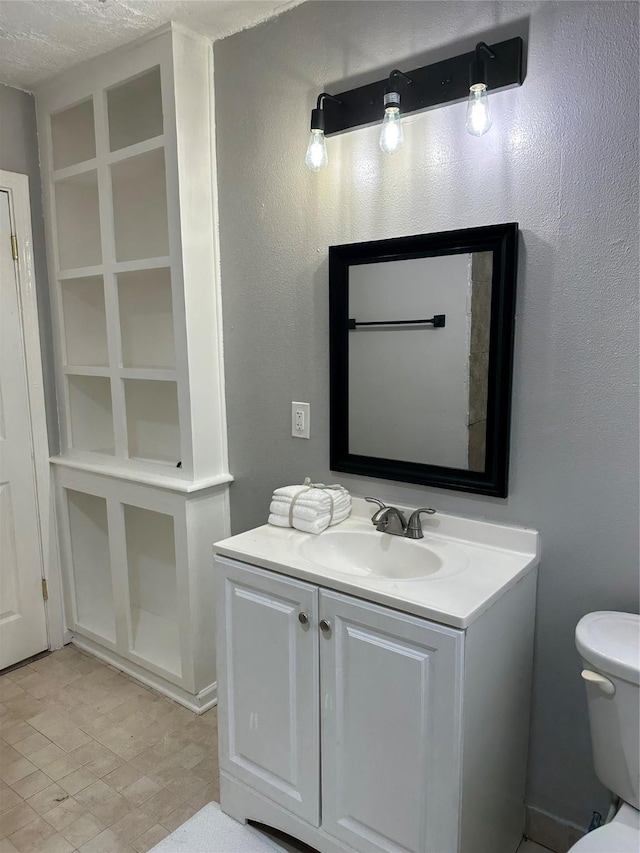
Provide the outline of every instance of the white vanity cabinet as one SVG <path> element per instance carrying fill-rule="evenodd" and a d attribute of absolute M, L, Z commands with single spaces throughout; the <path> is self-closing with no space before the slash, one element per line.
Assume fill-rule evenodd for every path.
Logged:
<path fill-rule="evenodd" d="M 528 575 L 464 631 L 219 555 L 216 560 L 221 808 L 239 820 L 254 820 L 279 828 L 324 853 L 355 851 L 366 853 L 514 853 L 521 839 L 527 742 L 535 573 Z"/>

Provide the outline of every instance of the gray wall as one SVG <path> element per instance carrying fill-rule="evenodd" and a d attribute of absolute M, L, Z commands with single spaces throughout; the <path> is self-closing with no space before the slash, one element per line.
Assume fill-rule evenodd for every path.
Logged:
<path fill-rule="evenodd" d="M 585 700 L 573 638 L 575 623 L 593 609 L 633 610 L 638 606 L 637 179 L 637 3 L 363 2 L 312 2 L 214 44 L 226 378 L 232 485 L 232 519 L 236 531 L 265 522 L 271 489 L 309 475 L 315 480 L 343 481 L 353 492 L 536 527 L 542 538 L 528 803 L 585 826 L 593 808 L 606 809 L 607 796 L 593 775 Z M 329 473 L 328 245 L 511 221 L 518 221 L 522 230 L 518 288 L 510 495 L 500 500 Z M 379 152 L 377 128 L 356 130 L 328 141 L 330 165 L 317 175 L 304 168 L 310 110 L 318 93 L 381 78 L 396 66 L 407 69 L 473 48 L 477 40 L 495 41 L 523 34 L 528 42 L 528 71 L 524 87 L 492 95 L 493 129 L 479 140 L 464 132 L 465 106 L 460 104 L 405 119 L 405 149 L 391 158 Z M 311 403 L 311 441 L 290 438 L 290 401 Z"/>
<path fill-rule="evenodd" d="M 55 454 L 59 447 L 59 439 L 55 387 L 51 318 L 46 261 L 40 168 L 36 123 L 35 100 L 31 94 L 0 84 L 0 169 L 28 175 L 29 179 L 33 245 L 43 375 L 50 453 Z"/>

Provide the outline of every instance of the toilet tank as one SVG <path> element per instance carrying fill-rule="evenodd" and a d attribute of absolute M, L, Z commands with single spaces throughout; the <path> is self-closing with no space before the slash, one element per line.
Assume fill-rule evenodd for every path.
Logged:
<path fill-rule="evenodd" d="M 576 628 L 576 645 L 584 662 L 586 680 L 587 695 L 594 765 L 599 779 L 615 794 L 635 808 L 639 809 L 640 767 L 640 616 L 635 614 L 601 611 L 588 614 L 581 619 Z M 603 681 L 596 680 L 598 675 L 605 677 Z"/>

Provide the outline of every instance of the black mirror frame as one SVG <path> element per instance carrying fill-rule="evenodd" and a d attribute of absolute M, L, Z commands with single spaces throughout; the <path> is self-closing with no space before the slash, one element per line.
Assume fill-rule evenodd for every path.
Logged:
<path fill-rule="evenodd" d="M 508 492 L 508 477 L 518 241 L 518 223 L 509 223 L 489 226 L 329 247 L 330 349 L 330 468 L 335 471 L 487 495 L 504 498 Z M 489 348 L 486 454 L 484 471 L 474 471 L 349 453 L 348 393 L 348 285 L 350 265 L 485 251 L 493 252 L 490 344 Z"/>

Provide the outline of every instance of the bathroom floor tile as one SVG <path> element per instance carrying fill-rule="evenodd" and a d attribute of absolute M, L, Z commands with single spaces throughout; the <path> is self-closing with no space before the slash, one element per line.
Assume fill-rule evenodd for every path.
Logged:
<path fill-rule="evenodd" d="M 47 839 L 57 834 L 53 827 L 40 817 L 38 817 L 8 837 L 11 842 L 21 853 L 33 853 L 42 849 Z"/>
<path fill-rule="evenodd" d="M 60 831 L 62 836 L 72 844 L 73 848 L 75 849 L 86 843 L 103 831 L 105 827 L 103 823 L 89 813 L 85 813 Z"/>
<path fill-rule="evenodd" d="M 25 758 L 22 758 L 10 763 L 2 766 L 0 776 L 5 783 L 12 785 L 36 771 L 37 769 L 34 765 Z"/>
<path fill-rule="evenodd" d="M 68 826 L 82 816 L 87 813 L 86 809 L 72 797 L 70 797 L 44 815 L 45 820 L 53 826 L 57 831 L 61 832 Z"/>
<path fill-rule="evenodd" d="M 219 799 L 216 708 L 198 716 L 99 661 L 69 646 L 0 677 L 0 853 L 145 853 L 212 799 Z"/>
<path fill-rule="evenodd" d="M 138 853 L 146 853 L 161 841 L 169 834 L 168 831 L 158 824 L 157 824 L 131 843 L 133 847 Z"/>
<path fill-rule="evenodd" d="M 155 825 L 155 820 L 141 809 L 134 809 L 110 827 L 111 830 L 120 841 L 131 842 L 150 829 Z"/>
<path fill-rule="evenodd" d="M 159 823 L 179 807 L 185 805 L 181 800 L 165 788 L 164 788 L 143 803 L 142 809 Z"/>
<path fill-rule="evenodd" d="M 58 784 L 70 795 L 75 795 L 84 790 L 97 781 L 98 777 L 91 771 L 84 767 L 80 767 L 59 779 Z"/>
<path fill-rule="evenodd" d="M 106 829 L 79 848 L 80 853 L 128 853 L 134 849 L 119 839 L 118 839 L 110 829 Z"/>
<path fill-rule="evenodd" d="M 108 798 L 102 802 L 92 805 L 90 809 L 94 816 L 103 822 L 108 827 L 115 823 L 132 810 L 130 804 L 119 794 L 114 794 L 114 796 Z"/>
<path fill-rule="evenodd" d="M 51 745 L 51 741 L 39 732 L 35 731 L 31 735 L 15 743 L 14 747 L 19 753 L 25 757 L 29 757 L 32 754 L 43 748 Z"/>
<path fill-rule="evenodd" d="M 41 771 L 36 769 L 36 771 L 14 783 L 11 786 L 15 792 L 25 800 L 47 787 L 51 782 L 50 778 Z"/>
<path fill-rule="evenodd" d="M 49 737 L 55 744 L 62 748 L 65 752 L 70 753 L 85 744 L 91 743 L 90 737 L 78 727 L 73 726 L 58 734 L 53 734 Z"/>
<path fill-rule="evenodd" d="M 97 779 L 90 784 L 86 786 L 75 794 L 76 799 L 87 808 L 91 810 L 96 806 L 100 805 L 118 794 L 106 783 L 102 780 Z M 75 771 L 79 773 L 83 771 Z"/>
<path fill-rule="evenodd" d="M 72 853 L 74 850 L 73 845 L 61 835 L 55 832 L 54 835 L 48 837 L 37 849 L 37 853 Z"/>
<path fill-rule="evenodd" d="M 0 737 L 0 764 L 5 765 L 18 761 L 23 757 L 15 748 L 2 739 Z"/>
<path fill-rule="evenodd" d="M 35 765 L 38 769 L 44 769 L 65 756 L 66 754 L 61 748 L 49 741 L 47 745 L 30 754 L 29 757 L 30 762 Z"/>
<path fill-rule="evenodd" d="M 38 818 L 38 814 L 25 802 L 21 803 L 8 810 L 0 815 L 0 838 L 8 837 L 31 822 Z"/>
<path fill-rule="evenodd" d="M 180 826 L 196 813 L 197 810 L 191 806 L 185 803 L 180 806 L 160 821 L 161 825 L 166 828 L 169 832 L 173 832 L 176 828 Z"/>
<path fill-rule="evenodd" d="M 146 776 L 142 776 L 130 785 L 123 789 L 121 793 L 132 806 L 140 806 L 148 799 L 162 790 L 161 786 Z"/>
<path fill-rule="evenodd" d="M 103 780 L 108 784 L 116 791 L 120 793 L 126 788 L 134 783 L 139 779 L 144 776 L 143 772 L 139 770 L 132 764 L 128 762 L 123 762 L 120 766 L 104 776 Z"/>
<path fill-rule="evenodd" d="M 69 795 L 65 790 L 55 783 L 52 783 L 45 788 L 28 799 L 27 802 L 41 817 L 64 802 L 69 799 Z"/>
<path fill-rule="evenodd" d="M 16 806 L 23 802 L 23 800 L 13 789 L 6 785 L 0 792 L 0 814 L 1 814 Z"/>
<path fill-rule="evenodd" d="M 67 776 L 75 770 L 80 769 L 80 766 L 71 756 L 67 755 L 61 749 L 62 757 L 49 764 L 45 765 L 44 770 L 47 776 L 49 776 L 54 782 Z"/>

